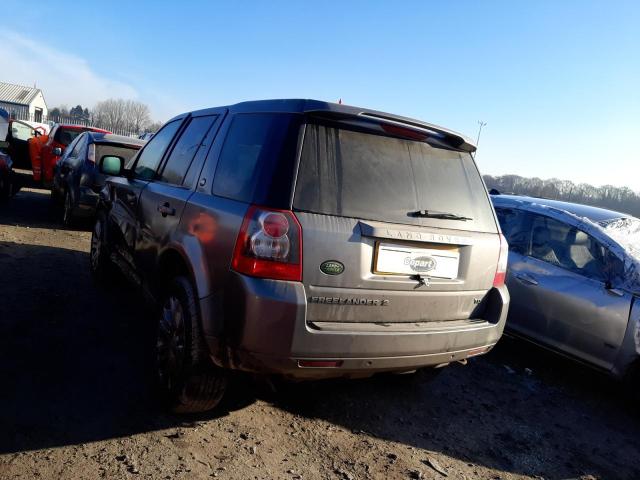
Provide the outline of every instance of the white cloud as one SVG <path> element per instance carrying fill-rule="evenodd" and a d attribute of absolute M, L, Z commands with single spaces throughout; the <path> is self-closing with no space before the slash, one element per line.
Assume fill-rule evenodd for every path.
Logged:
<path fill-rule="evenodd" d="M 42 89 L 49 108 L 60 105 L 74 106 L 78 104 L 91 107 L 97 102 L 109 98 L 138 99 L 138 93 L 134 87 L 123 82 L 104 77 L 95 72 L 85 59 L 56 49 L 12 32 L 0 31 L 0 81 L 31 86 L 36 82 L 38 87 Z"/>

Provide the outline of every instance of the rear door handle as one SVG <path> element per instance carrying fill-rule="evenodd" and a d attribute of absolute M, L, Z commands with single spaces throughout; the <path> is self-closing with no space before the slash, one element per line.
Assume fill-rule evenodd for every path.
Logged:
<path fill-rule="evenodd" d="M 527 274 L 522 273 L 524 274 L 517 274 L 515 275 L 516 279 L 517 279 L 523 283 L 530 285 L 534 285 L 532 286 L 538 285 L 539 282 L 534 278 Z"/>
<path fill-rule="evenodd" d="M 174 207 L 173 209 L 168 202 L 166 202 L 162 204 L 158 204 L 157 209 L 157 210 L 163 217 L 170 216 L 174 216 L 176 211 Z"/>

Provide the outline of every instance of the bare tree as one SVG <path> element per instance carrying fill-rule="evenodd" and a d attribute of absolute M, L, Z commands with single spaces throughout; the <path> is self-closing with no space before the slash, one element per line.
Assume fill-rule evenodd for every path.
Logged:
<path fill-rule="evenodd" d="M 127 126 L 127 111 L 126 101 L 121 99 L 108 99 L 98 103 L 93 110 L 94 121 L 97 126 L 113 131 L 125 130 Z"/>
<path fill-rule="evenodd" d="M 483 175 L 484 181 L 489 189 L 495 189 L 503 193 L 510 193 L 568 201 L 601 207 L 628 213 L 635 216 L 640 216 L 640 194 L 627 187 L 617 187 L 610 185 L 605 185 L 598 187 L 583 183 L 575 184 L 569 180 L 530 178 L 521 177 L 516 175 L 507 175 L 499 176 Z"/>
<path fill-rule="evenodd" d="M 139 133 L 146 129 L 151 122 L 150 113 L 148 106 L 140 102 L 129 100 L 126 104 L 127 118 L 130 129 Z"/>
<path fill-rule="evenodd" d="M 135 133 L 140 133 L 146 131 L 151 123 L 150 112 L 148 106 L 140 102 L 131 100 L 117 99 L 108 99 L 97 104 L 92 112 L 92 120 L 95 125 L 114 132 L 118 132 L 125 131 Z"/>

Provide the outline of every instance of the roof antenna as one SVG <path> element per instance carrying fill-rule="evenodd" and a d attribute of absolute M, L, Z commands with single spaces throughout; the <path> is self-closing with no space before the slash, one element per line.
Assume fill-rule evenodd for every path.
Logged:
<path fill-rule="evenodd" d="M 338 104 L 340 104 L 341 106 L 342 102 L 342 98 L 339 98 L 338 100 Z"/>

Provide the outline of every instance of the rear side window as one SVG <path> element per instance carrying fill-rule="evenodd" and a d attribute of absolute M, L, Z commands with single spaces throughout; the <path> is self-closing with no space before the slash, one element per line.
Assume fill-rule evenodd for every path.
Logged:
<path fill-rule="evenodd" d="M 162 172 L 160 180 L 169 183 L 177 185 L 181 185 L 188 169 L 195 155 L 205 136 L 217 117 L 215 116 L 204 116 L 202 117 L 196 117 L 192 119 L 179 139 L 172 151 Z"/>
<path fill-rule="evenodd" d="M 135 177 L 144 180 L 150 180 L 154 177 L 161 160 L 165 152 L 178 129 L 182 120 L 174 120 L 163 127 L 146 145 L 138 157 L 135 167 Z"/>
<path fill-rule="evenodd" d="M 140 147 L 127 146 L 111 144 L 95 144 L 96 151 L 95 158 L 98 159 L 110 155 L 119 156 L 123 158 L 125 164 L 131 159 L 140 148 Z"/>
<path fill-rule="evenodd" d="M 528 254 L 531 232 L 529 225 L 530 215 L 521 210 L 506 208 L 496 208 L 496 213 L 500 223 L 501 228 L 509 246 L 509 250 L 524 255 Z"/>
<path fill-rule="evenodd" d="M 258 113 L 254 114 L 237 114 L 233 119 L 225 140 L 219 159 L 213 186 L 213 194 L 249 203 L 251 202 L 278 208 L 287 208 L 290 200 L 293 181 L 298 134 L 301 123 L 301 115 L 277 113 Z"/>
<path fill-rule="evenodd" d="M 295 209 L 324 214 L 413 225 L 436 225 L 448 228 L 489 232 L 496 232 L 496 222 L 480 176 L 469 154 L 435 147 L 423 142 L 367 133 L 323 125 L 309 124 L 306 129 L 294 202 Z M 412 213 L 423 210 L 443 212 L 471 218 L 466 221 L 438 220 L 415 217 Z"/>

